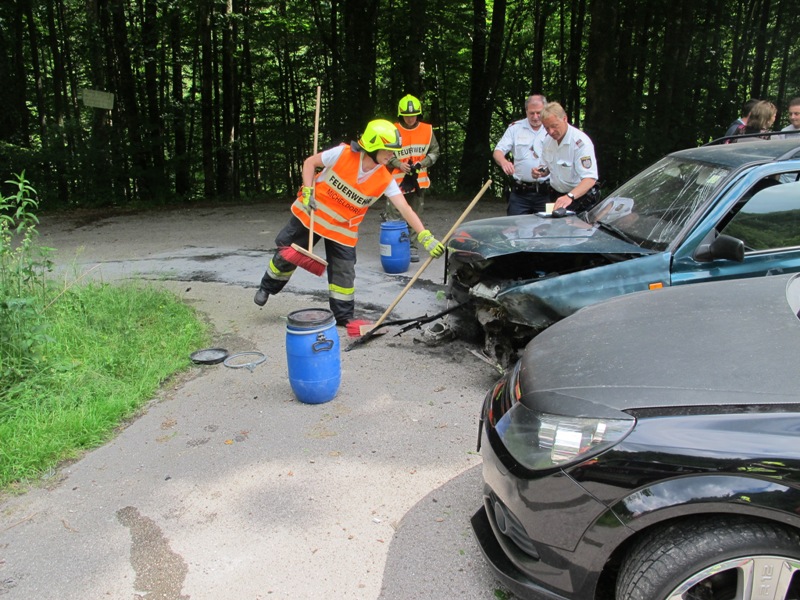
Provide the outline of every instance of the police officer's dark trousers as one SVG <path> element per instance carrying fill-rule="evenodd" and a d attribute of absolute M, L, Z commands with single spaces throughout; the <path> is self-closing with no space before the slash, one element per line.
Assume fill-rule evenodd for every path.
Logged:
<path fill-rule="evenodd" d="M 532 214 L 538 212 L 545 212 L 547 203 L 549 202 L 549 185 L 546 183 L 517 183 L 512 184 L 508 200 L 507 211 L 507 215 L 511 216 L 516 215 Z"/>

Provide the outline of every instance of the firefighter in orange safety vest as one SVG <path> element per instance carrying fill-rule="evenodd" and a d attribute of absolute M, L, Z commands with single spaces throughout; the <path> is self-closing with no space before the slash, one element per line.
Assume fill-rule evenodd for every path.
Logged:
<path fill-rule="evenodd" d="M 358 141 L 340 145 L 305 158 L 302 169 L 302 186 L 291 208 L 292 215 L 275 240 L 277 248 L 261 280 L 259 288 L 254 297 L 255 305 L 264 306 L 270 296 L 281 291 L 297 268 L 281 255 L 281 250 L 295 244 L 307 248 L 311 218 L 314 219 L 314 245 L 320 238 L 324 239 L 330 307 L 336 319 L 337 325 L 346 326 L 354 317 L 356 246 L 358 239 L 358 228 L 370 206 L 385 195 L 401 216 L 418 235 L 419 242 L 435 259 L 444 253 L 444 247 L 427 229 L 406 200 L 397 183 L 387 169 L 386 164 L 402 146 L 400 133 L 392 123 L 386 120 L 379 119 L 370 121 Z"/>
<path fill-rule="evenodd" d="M 394 123 L 401 135 L 403 148 L 389 160 L 387 165 L 415 213 L 421 217 L 423 213 L 425 192 L 430 186 L 428 168 L 435 163 L 439 156 L 440 149 L 431 125 L 420 120 L 422 109 L 420 101 L 412 95 L 406 95 L 399 101 L 398 114 L 402 122 Z M 416 232 L 411 232 L 410 237 L 411 262 L 419 262 L 419 257 Z M 389 220 L 400 220 L 401 216 L 388 200 L 384 217 Z"/>

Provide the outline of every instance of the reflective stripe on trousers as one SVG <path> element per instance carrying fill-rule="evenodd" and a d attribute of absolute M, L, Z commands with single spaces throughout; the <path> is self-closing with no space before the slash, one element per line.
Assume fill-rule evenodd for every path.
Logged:
<path fill-rule="evenodd" d="M 355 275 L 356 249 L 325 239 L 324 241 L 326 258 L 328 265 L 327 272 L 329 295 L 329 305 L 337 321 L 346 321 L 352 319 L 354 315 Z M 293 215 L 287 224 L 279 233 L 275 241 L 278 249 L 273 256 L 261 280 L 261 288 L 271 295 L 279 293 L 288 282 L 297 267 L 280 256 L 280 248 L 290 247 L 293 242 L 307 249 L 308 239 L 308 229 Z M 321 238 L 315 235 L 314 244 Z"/>

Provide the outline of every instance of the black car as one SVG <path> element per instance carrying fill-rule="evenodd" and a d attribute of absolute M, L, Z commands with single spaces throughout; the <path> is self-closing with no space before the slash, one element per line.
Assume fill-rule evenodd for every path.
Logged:
<path fill-rule="evenodd" d="M 608 600 L 747 599 L 800 599 L 800 275 L 776 276 L 697 284 L 623 296 L 585 308 L 550 327 L 530 342 L 518 363 L 488 393 L 482 409 L 479 448 L 483 456 L 484 504 L 472 518 L 473 528 L 485 557 L 503 583 L 519 597 L 539 599 Z"/>

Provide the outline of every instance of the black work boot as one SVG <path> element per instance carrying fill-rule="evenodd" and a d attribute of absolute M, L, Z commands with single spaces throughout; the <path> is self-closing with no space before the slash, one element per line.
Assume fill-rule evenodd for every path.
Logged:
<path fill-rule="evenodd" d="M 260 306 L 264 306 L 267 302 L 269 296 L 268 292 L 263 289 L 264 288 L 259 288 L 254 297 L 254 303 Z"/>

